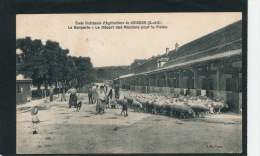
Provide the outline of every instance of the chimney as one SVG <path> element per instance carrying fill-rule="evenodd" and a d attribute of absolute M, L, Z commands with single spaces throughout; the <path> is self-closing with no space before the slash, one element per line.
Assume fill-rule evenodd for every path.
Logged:
<path fill-rule="evenodd" d="M 179 44 L 177 42 L 175 45 L 175 51 L 177 51 L 179 47 Z"/>
<path fill-rule="evenodd" d="M 169 53 L 169 48 L 166 48 L 166 57 Z"/>

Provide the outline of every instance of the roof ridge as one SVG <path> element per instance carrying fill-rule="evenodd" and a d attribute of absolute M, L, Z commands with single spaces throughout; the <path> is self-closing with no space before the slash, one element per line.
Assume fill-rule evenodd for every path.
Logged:
<path fill-rule="evenodd" d="M 242 22 L 242 20 L 239 20 L 223 27 L 209 33 L 205 35 L 191 41 L 185 44 L 179 48 L 179 49 L 184 46 L 193 42 L 195 42 L 199 40 L 200 40 L 205 37 L 210 36 L 218 32 L 224 31 L 223 30 L 233 26 L 233 25 L 237 23 Z"/>
<path fill-rule="evenodd" d="M 159 72 L 163 70 L 167 70 L 171 68 L 182 66 L 184 66 L 179 64 L 183 64 L 185 65 L 195 63 L 200 61 L 197 60 L 201 60 L 202 61 L 206 59 L 204 58 L 214 57 L 218 57 L 219 55 L 219 58 L 228 57 L 229 55 L 229 57 L 234 55 L 238 55 L 241 53 L 239 52 L 243 52 L 242 51 L 241 47 L 240 49 L 232 50 L 225 52 L 226 53 L 217 54 L 210 56 L 206 56 L 198 59 L 192 60 L 194 61 L 189 61 L 182 63 L 176 64 L 178 65 L 173 65 L 166 67 L 163 68 L 163 67 L 159 69 L 151 70 L 153 71 L 144 72 L 136 74 L 136 75 L 147 74 L 153 74 L 155 72 Z M 211 60 L 213 59 L 208 59 Z"/>
<path fill-rule="evenodd" d="M 229 45 L 235 42 L 241 41 L 243 39 L 237 39 L 239 40 L 232 41 L 227 43 L 212 47 L 202 51 L 198 51 L 194 53 L 180 57 L 176 59 L 170 60 L 167 62 L 171 62 L 179 60 L 184 58 L 187 57 L 202 53 L 207 51 L 212 50 L 217 48 L 221 48 L 227 45 Z"/>

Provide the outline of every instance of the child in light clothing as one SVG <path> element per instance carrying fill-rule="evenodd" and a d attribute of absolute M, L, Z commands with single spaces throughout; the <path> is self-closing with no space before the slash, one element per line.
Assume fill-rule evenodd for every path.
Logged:
<path fill-rule="evenodd" d="M 32 117 L 33 129 L 34 129 L 33 134 L 38 134 L 36 130 L 36 128 L 34 124 L 36 124 L 40 123 L 40 121 L 37 115 L 38 113 L 38 106 L 37 106 L 33 107 L 33 108 L 31 112 Z"/>

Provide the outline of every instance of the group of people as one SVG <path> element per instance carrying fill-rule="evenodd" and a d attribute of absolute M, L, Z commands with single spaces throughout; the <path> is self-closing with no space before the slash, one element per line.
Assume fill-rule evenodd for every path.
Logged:
<path fill-rule="evenodd" d="M 115 98 L 119 98 L 119 86 L 117 85 L 114 87 L 113 85 L 109 92 L 108 91 L 108 87 L 105 85 L 101 85 L 100 88 L 97 84 L 94 89 L 91 87 L 89 87 L 88 94 L 89 104 L 102 103 L 106 103 L 108 107 L 110 107 L 110 104 L 112 108 L 114 107 L 112 103 L 112 106 L 111 103 L 113 102 Z"/>
<path fill-rule="evenodd" d="M 111 105 L 111 108 L 115 108 L 114 102 L 115 98 L 119 99 L 119 87 L 116 83 L 115 87 L 114 84 L 108 93 L 108 87 L 105 85 L 100 85 L 102 86 L 97 85 L 94 87 L 90 86 L 88 89 L 88 96 L 89 104 L 106 104 L 106 108 L 107 106 L 109 108 Z M 70 108 L 77 103 L 77 89 L 73 86 L 66 92 L 70 94 L 69 105 Z"/>

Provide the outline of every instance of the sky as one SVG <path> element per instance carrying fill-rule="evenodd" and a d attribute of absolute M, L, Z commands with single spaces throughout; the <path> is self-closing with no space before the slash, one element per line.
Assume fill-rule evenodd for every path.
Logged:
<path fill-rule="evenodd" d="M 138 13 L 131 13 L 95 14 L 45 14 L 17 15 L 16 20 L 16 38 L 23 38 L 27 36 L 31 37 L 33 39 L 40 39 L 44 44 L 48 40 L 59 42 L 62 49 L 69 49 L 69 55 L 74 56 L 90 57 L 94 67 L 129 65 L 136 59 L 145 59 L 165 53 L 167 48 L 174 50 L 176 42 L 181 46 L 187 43 L 242 19 L 242 13 L 238 12 L 229 13 L 225 12 L 219 13 Z M 159 21 L 158 26 L 167 26 L 167 29 L 157 29 L 154 23 L 155 29 L 151 29 L 151 25 L 143 24 L 127 24 L 130 26 L 150 26 L 150 29 L 69 29 L 69 27 L 80 26 L 88 26 L 76 24 L 76 21 L 85 23 L 86 22 L 99 22 L 103 23 L 105 21 L 121 22 L 142 21 Z M 87 25 L 95 28 L 95 26 L 102 26 L 100 25 Z M 117 25 L 109 25 L 112 26 L 119 26 Z"/>

